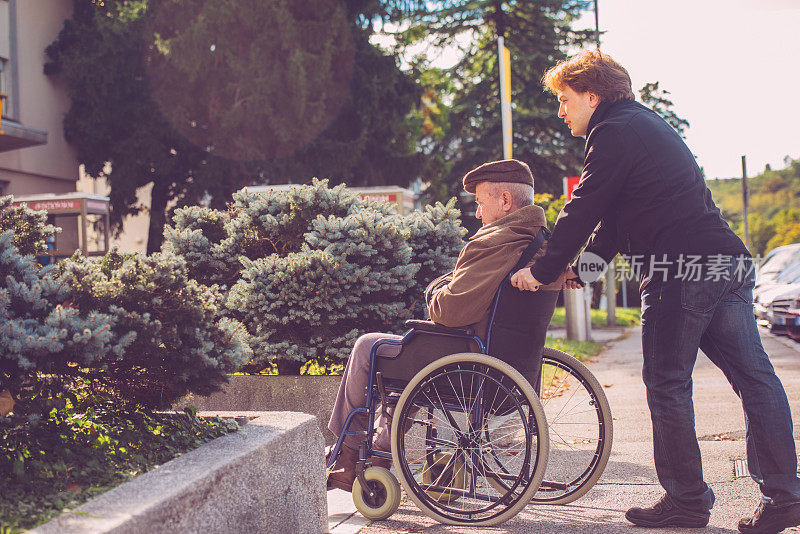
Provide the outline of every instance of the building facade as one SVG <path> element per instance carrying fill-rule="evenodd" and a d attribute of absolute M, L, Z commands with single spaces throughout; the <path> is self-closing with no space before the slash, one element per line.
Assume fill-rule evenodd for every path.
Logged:
<path fill-rule="evenodd" d="M 79 174 L 75 151 L 64 139 L 62 120 L 71 103 L 66 92 L 58 86 L 58 79 L 44 75 L 45 48 L 56 39 L 63 26 L 64 20 L 72 15 L 72 2 L 68 0 L 0 0 L 0 92 L 7 95 L 3 102 L 0 129 L 3 133 L 0 137 L 0 194 L 27 195 L 45 193 L 61 193 L 74 192 Z"/>

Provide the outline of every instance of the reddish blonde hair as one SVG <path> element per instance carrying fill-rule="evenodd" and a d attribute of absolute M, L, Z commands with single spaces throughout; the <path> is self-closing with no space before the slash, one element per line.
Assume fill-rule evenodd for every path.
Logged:
<path fill-rule="evenodd" d="M 583 52 L 560 62 L 546 71 L 542 79 L 543 85 L 550 91 L 555 94 L 561 91 L 567 86 L 578 93 L 591 92 L 597 94 L 603 102 L 616 102 L 622 100 L 635 100 L 631 80 L 627 71 L 609 55 L 601 53 L 599 49 Z"/>

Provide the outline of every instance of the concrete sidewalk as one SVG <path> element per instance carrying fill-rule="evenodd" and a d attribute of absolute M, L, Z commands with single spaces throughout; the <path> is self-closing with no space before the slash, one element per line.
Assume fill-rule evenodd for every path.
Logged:
<path fill-rule="evenodd" d="M 614 343 L 589 366 L 606 390 L 612 409 L 615 433 L 612 456 L 601 480 L 590 492 L 577 502 L 566 506 L 531 505 L 515 518 L 499 527 L 484 530 L 490 532 L 535 533 L 626 532 L 638 534 L 651 531 L 631 526 L 624 518 L 624 512 L 632 505 L 651 505 L 662 493 L 653 466 L 651 425 L 641 378 L 642 359 L 640 329 L 634 328 L 631 335 Z M 744 420 L 740 403 L 721 372 L 700 352 L 694 375 L 694 400 L 696 408 L 696 426 L 703 456 L 705 477 L 715 491 L 716 501 L 706 532 L 736 532 L 736 525 L 741 515 L 748 515 L 756 508 L 760 493 L 748 476 L 735 478 L 734 461 L 745 459 Z M 362 527 L 366 523 L 357 513 L 343 523 L 341 514 L 333 524 L 333 533 L 358 532 L 373 534 L 396 532 L 481 532 L 479 529 L 445 526 L 426 517 L 409 500 L 405 500 L 396 514 L 389 520 Z M 800 417 L 800 344 L 788 343 L 762 330 L 764 345 L 788 394 L 794 417 Z M 329 513 L 334 514 L 338 508 L 330 506 L 333 492 L 329 492 Z M 656 532 L 681 532 L 683 529 L 661 529 Z M 800 439 L 800 427 L 795 424 L 795 440 Z"/>

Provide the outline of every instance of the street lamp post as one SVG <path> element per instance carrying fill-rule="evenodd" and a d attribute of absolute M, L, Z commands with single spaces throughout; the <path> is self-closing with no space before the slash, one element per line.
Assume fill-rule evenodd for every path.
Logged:
<path fill-rule="evenodd" d="M 3 106 L 3 105 L 8 96 L 5 94 L 0 92 L 0 117 L 2 117 L 3 113 L 2 114 Z M 4 133 L 1 122 L 0 123 L 0 135 L 3 135 Z"/>

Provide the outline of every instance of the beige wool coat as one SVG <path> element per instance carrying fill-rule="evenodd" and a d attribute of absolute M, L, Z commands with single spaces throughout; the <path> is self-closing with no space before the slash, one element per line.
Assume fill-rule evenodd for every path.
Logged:
<path fill-rule="evenodd" d="M 500 219 L 480 228 L 469 240 L 459 255 L 456 265 L 448 283 L 436 291 L 428 302 L 428 309 L 431 319 L 437 323 L 453 327 L 473 326 L 479 335 L 484 335 L 493 298 L 500 284 L 517 262 L 530 242 L 547 223 L 543 209 L 535 204 L 520 208 Z M 558 280 L 539 289 L 560 291 L 564 278 L 563 274 Z M 546 242 L 530 262 L 530 264 L 545 253 Z"/>

